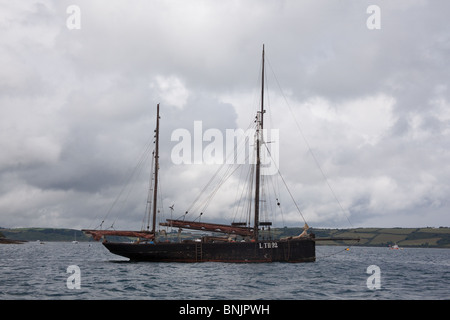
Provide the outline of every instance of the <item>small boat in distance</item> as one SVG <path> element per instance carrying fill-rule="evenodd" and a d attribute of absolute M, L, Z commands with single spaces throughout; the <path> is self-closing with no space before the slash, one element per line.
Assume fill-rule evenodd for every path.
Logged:
<path fill-rule="evenodd" d="M 77 238 L 76 235 L 76 231 L 74 231 L 74 240 L 71 242 L 74 244 L 78 244 Z"/>

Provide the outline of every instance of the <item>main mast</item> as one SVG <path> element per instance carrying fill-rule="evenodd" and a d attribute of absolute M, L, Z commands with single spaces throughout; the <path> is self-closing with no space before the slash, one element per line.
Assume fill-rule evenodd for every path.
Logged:
<path fill-rule="evenodd" d="M 260 168 L 261 164 L 260 153 L 261 138 L 263 133 L 263 126 L 264 104 L 264 74 L 265 54 L 264 45 L 263 43 L 262 60 L 262 69 L 261 92 L 261 109 L 257 115 L 256 152 L 256 170 L 255 193 L 255 201 L 254 224 L 254 236 L 255 240 L 258 240 L 259 218 L 260 191 Z"/>
<path fill-rule="evenodd" d="M 159 163 L 159 110 L 159 104 L 157 104 L 157 111 L 155 135 L 155 158 L 154 165 L 155 163 L 154 172 L 154 179 L 155 179 L 154 183 L 153 204 L 153 213 L 152 228 L 152 232 L 154 235 L 156 230 L 157 198 L 158 177 Z"/>

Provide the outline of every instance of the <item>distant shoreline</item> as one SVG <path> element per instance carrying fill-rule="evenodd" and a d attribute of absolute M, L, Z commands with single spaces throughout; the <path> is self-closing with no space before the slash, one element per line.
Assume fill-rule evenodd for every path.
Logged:
<path fill-rule="evenodd" d="M 29 241 L 18 240 L 15 240 L 6 238 L 0 238 L 0 244 L 21 244 L 27 242 Z"/>
<path fill-rule="evenodd" d="M 396 244 L 401 247 L 436 248 L 450 248 L 450 228 L 446 227 L 432 228 L 433 227 L 413 228 L 368 228 L 333 229 L 319 228 L 309 228 L 308 233 L 314 233 L 316 238 L 360 238 L 360 242 L 350 241 L 338 241 L 332 240 L 322 241 L 318 241 L 316 245 L 351 245 L 371 247 L 385 247 Z M 38 240 L 55 242 L 62 241 L 70 242 L 75 240 L 82 242 L 93 241 L 91 237 L 84 234 L 81 230 L 58 228 L 0 228 L 0 244 L 19 243 Z M 272 228 L 271 233 L 274 240 L 278 239 L 298 235 L 304 230 L 301 228 L 286 227 L 282 228 Z M 187 237 L 198 237 L 198 233 L 191 233 L 187 232 Z M 168 233 L 168 237 L 173 237 L 176 235 Z"/>

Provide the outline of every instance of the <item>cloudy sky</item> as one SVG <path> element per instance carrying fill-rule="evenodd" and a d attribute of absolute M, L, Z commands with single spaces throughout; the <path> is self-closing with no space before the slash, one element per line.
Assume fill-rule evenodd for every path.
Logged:
<path fill-rule="evenodd" d="M 115 228 L 140 228 L 147 197 L 149 168 L 144 166 L 135 180 L 129 178 L 154 133 L 156 104 L 161 103 L 161 187 L 164 211 L 174 204 L 174 218 L 184 213 L 218 166 L 207 164 L 174 165 L 170 155 L 177 142 L 171 140 L 172 132 L 181 128 L 194 134 L 194 121 L 202 121 L 202 129 L 245 129 L 252 120 L 258 107 L 262 43 L 266 47 L 268 103 L 267 125 L 279 131 L 280 170 L 308 224 L 315 227 L 413 227 L 450 225 L 450 26 L 448 22 L 449 2 L 444 0 L 364 1 L 356 0 L 190 1 L 71 1 L 0 1 L 0 227 L 46 227 L 91 228 L 97 226 L 105 216 L 115 222 Z M 203 219 L 224 218 L 232 205 L 235 194 L 233 188 L 226 188 L 216 198 Z M 282 225 L 297 226 L 304 222 L 284 193 Z M 367 8 L 377 5 L 379 15 Z M 70 8 L 76 4 L 80 14 Z"/>

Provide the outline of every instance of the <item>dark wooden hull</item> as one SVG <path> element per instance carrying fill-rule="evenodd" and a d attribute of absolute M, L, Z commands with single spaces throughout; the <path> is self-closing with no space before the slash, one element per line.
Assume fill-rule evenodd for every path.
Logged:
<path fill-rule="evenodd" d="M 238 262 L 242 263 L 261 262 L 315 262 L 315 241 L 311 239 L 292 239 L 294 240 L 279 241 L 237 242 L 221 242 L 211 243 L 207 242 L 169 243 L 158 243 L 154 244 L 144 243 L 129 243 L 103 242 L 104 246 L 112 253 L 118 255 L 129 258 L 132 261 L 163 262 Z"/>

